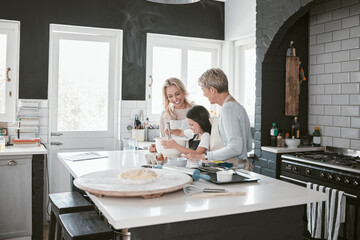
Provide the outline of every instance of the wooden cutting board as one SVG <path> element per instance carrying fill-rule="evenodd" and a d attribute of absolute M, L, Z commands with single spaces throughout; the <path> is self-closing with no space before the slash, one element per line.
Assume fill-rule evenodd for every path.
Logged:
<path fill-rule="evenodd" d="M 285 107 L 285 115 L 288 116 L 298 116 L 299 114 L 299 57 L 286 57 L 286 76 Z"/>
<path fill-rule="evenodd" d="M 94 195 L 99 196 L 124 197 L 135 197 L 139 196 L 143 198 L 152 198 L 161 197 L 163 194 L 176 191 L 181 189 L 187 184 L 192 183 L 192 179 L 188 174 L 162 169 L 153 169 L 159 176 L 153 181 L 141 184 L 125 183 L 119 179 L 122 171 L 118 169 L 116 170 L 110 170 L 95 172 L 78 177 L 74 181 L 75 186 Z"/>

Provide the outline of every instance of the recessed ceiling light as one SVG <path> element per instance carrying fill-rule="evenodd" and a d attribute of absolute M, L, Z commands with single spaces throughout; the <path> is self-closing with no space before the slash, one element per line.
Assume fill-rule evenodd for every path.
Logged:
<path fill-rule="evenodd" d="M 188 4 L 198 2 L 201 0 L 148 0 L 148 1 L 157 3 L 168 4 Z"/>

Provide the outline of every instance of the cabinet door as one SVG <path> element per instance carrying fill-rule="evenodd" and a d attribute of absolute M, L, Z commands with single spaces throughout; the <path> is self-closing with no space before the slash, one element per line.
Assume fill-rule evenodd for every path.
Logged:
<path fill-rule="evenodd" d="M 27 236 L 31 235 L 32 222 L 31 217 L 31 208 L 32 204 L 31 197 L 31 156 L 24 157 L 14 156 L 15 157 L 7 156 L 8 158 L 0 157 L 0 239 Z"/>

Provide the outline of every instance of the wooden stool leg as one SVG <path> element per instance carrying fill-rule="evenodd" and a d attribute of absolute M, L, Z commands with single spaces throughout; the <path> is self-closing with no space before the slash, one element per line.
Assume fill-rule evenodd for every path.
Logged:
<path fill-rule="evenodd" d="M 57 221 L 54 213 L 53 212 L 52 210 L 51 213 L 50 220 L 48 236 L 48 240 L 55 240 L 55 225 Z"/>
<path fill-rule="evenodd" d="M 59 219 L 57 219 L 57 222 L 56 227 L 57 229 L 56 234 L 57 232 L 56 236 L 56 240 L 62 240 L 61 235 L 62 237 L 62 229 Z"/>

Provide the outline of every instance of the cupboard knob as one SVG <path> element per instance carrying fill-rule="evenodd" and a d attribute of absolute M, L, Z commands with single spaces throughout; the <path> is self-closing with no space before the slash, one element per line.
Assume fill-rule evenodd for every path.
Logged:
<path fill-rule="evenodd" d="M 8 164 L 9 166 L 13 166 L 17 165 L 17 162 L 13 160 L 9 161 Z"/>

